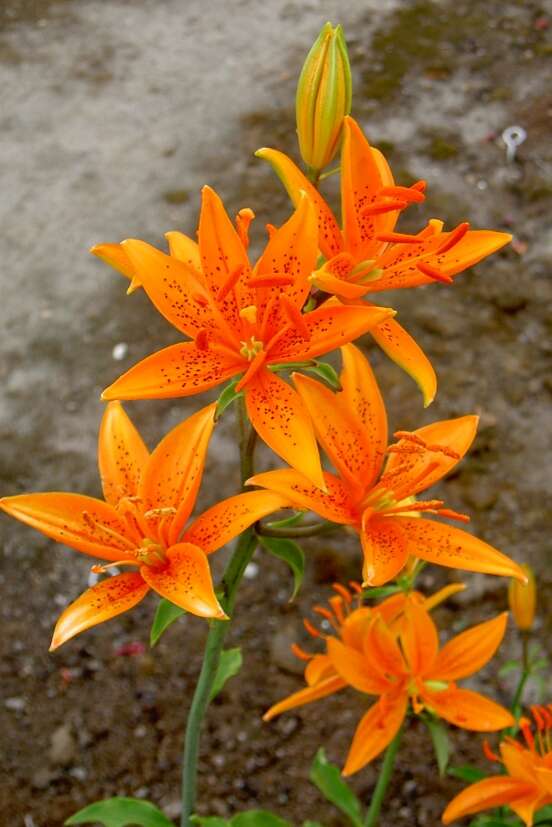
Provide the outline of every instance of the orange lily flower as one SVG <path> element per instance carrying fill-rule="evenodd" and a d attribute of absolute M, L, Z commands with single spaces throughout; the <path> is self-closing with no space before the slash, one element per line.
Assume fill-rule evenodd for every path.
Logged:
<path fill-rule="evenodd" d="M 217 193 L 205 186 L 199 225 L 199 247 L 179 234 L 170 233 L 171 256 L 139 240 L 127 240 L 121 245 L 104 245 L 95 252 L 142 285 L 158 310 L 179 330 L 194 340 L 166 348 L 142 360 L 103 392 L 103 399 L 169 398 L 197 394 L 243 372 L 236 389 L 244 391 L 249 419 L 260 436 L 273 450 L 317 485 L 323 486 L 322 472 L 312 425 L 299 396 L 288 384 L 268 369 L 270 365 L 309 360 L 354 339 L 394 313 L 386 308 L 345 306 L 333 300 L 311 312 L 301 313 L 310 292 L 309 276 L 315 266 L 318 244 L 314 209 L 305 196 L 292 216 L 279 230 L 273 230 L 266 249 L 252 269 L 247 254 L 247 229 L 254 213 L 243 209 L 238 216 L 236 229 L 231 222 Z"/>
<path fill-rule="evenodd" d="M 437 630 L 429 614 L 427 604 L 419 595 L 411 595 L 393 604 L 386 601 L 374 610 L 364 606 L 351 611 L 351 600 L 341 586 L 340 597 L 331 599 L 332 611 L 315 608 L 334 628 L 336 634 L 325 636 L 306 622 L 307 629 L 319 637 L 325 637 L 326 654 L 312 657 L 296 648 L 299 655 L 309 659 L 305 672 L 308 687 L 292 695 L 270 708 L 263 718 L 269 720 L 283 712 L 333 693 L 348 685 L 364 693 L 379 696 L 378 700 L 365 714 L 357 727 L 343 771 L 344 776 L 358 771 L 383 751 L 399 731 L 410 706 L 416 714 L 427 710 L 462 728 L 478 731 L 494 731 L 510 725 L 515 721 L 509 711 L 478 693 L 456 687 L 456 680 L 474 674 L 493 656 L 503 637 L 507 620 L 507 613 L 468 629 L 439 649 Z M 399 613 L 403 616 L 398 626 L 396 622 Z"/>
<path fill-rule="evenodd" d="M 535 812 L 546 805 L 552 803 L 552 744 L 550 734 L 552 727 L 552 705 L 531 707 L 536 730 L 533 735 L 530 721 L 524 717 L 520 722 L 526 746 L 508 736 L 500 745 L 500 757 L 494 754 L 485 743 L 485 752 L 488 757 L 503 764 L 506 774 L 488 777 L 471 785 L 456 796 L 449 804 L 443 813 L 442 820 L 447 824 L 474 813 L 506 805 L 512 809 L 527 827 L 532 827 Z"/>
<path fill-rule="evenodd" d="M 99 433 L 99 466 L 105 501 L 80 494 L 51 492 L 19 495 L 0 499 L 0 508 L 49 537 L 86 554 L 110 562 L 106 565 L 92 567 L 94 571 L 103 572 L 113 566 L 129 566 L 137 570 L 108 577 L 86 591 L 62 613 L 56 625 L 51 646 L 51 651 L 82 631 L 128 610 L 140 602 L 150 589 L 184 609 L 201 617 L 226 618 L 225 614 L 216 597 L 206 556 L 221 547 L 257 520 L 285 504 L 279 496 L 260 497 L 256 494 L 246 493 L 229 498 L 208 509 L 183 531 L 194 506 L 201 480 L 208 445 L 214 424 L 215 403 L 199 411 L 171 431 L 150 455 L 139 434 L 119 403 L 113 402 L 106 408 Z"/>
<path fill-rule="evenodd" d="M 437 422 L 412 432 L 397 432 L 398 443 L 387 448 L 387 422 L 383 400 L 368 362 L 356 347 L 349 344 L 342 348 L 344 366 L 340 377 L 342 391 L 335 394 L 316 380 L 295 374 L 294 381 L 304 403 L 311 415 L 317 436 L 339 475 L 325 473 L 326 492 L 314 486 L 303 475 L 292 469 L 275 470 L 255 475 L 247 482 L 278 492 L 298 508 L 311 510 L 328 520 L 353 527 L 360 535 L 364 555 L 363 580 L 365 585 L 380 585 L 396 577 L 405 565 L 410 555 L 440 565 L 492 574 L 511 576 L 526 581 L 522 568 L 489 545 L 471 535 L 452 526 L 421 518 L 424 513 L 465 521 L 470 519 L 444 507 L 443 500 L 416 500 L 415 496 L 435 483 L 451 471 L 466 453 L 476 433 L 478 417 L 469 416 Z"/>
<path fill-rule="evenodd" d="M 319 230 L 319 245 L 326 262 L 312 274 L 312 280 L 322 290 L 354 303 L 367 294 L 398 288 L 415 287 L 436 282 L 450 284 L 456 275 L 502 247 L 512 239 L 509 234 L 485 230 L 471 231 L 467 223 L 462 223 L 452 231 L 442 232 L 443 222 L 432 219 L 422 231 L 414 235 L 394 232 L 399 213 L 411 204 L 424 201 L 425 182 L 420 181 L 409 187 L 396 186 L 390 168 L 381 152 L 371 147 L 355 120 L 345 116 L 341 161 L 341 201 L 343 229 L 321 195 L 289 158 L 277 150 L 264 148 L 255 153 L 270 162 L 286 188 L 293 202 L 297 204 L 302 192 L 306 192 L 315 207 Z M 412 376 L 423 392 L 425 405 L 430 404 L 436 392 L 436 378 L 430 362 L 412 337 L 393 319 L 387 319 L 369 331 L 387 355 Z"/>

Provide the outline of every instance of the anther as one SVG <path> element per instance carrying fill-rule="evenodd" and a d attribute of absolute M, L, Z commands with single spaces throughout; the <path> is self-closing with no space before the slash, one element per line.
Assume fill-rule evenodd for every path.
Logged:
<path fill-rule="evenodd" d="M 276 232 L 278 228 L 274 225 L 270 223 L 266 223 L 265 227 L 269 238 L 270 241 Z"/>
<path fill-rule="evenodd" d="M 420 243 L 420 239 L 418 235 L 390 232 L 388 233 L 382 233 L 375 236 L 375 239 L 379 241 L 393 243 Z"/>
<path fill-rule="evenodd" d="M 197 332 L 194 342 L 199 351 L 207 351 L 209 346 L 209 331 L 204 328 Z"/>
<path fill-rule="evenodd" d="M 456 227 L 453 231 L 451 231 L 448 237 L 440 247 L 436 250 L 436 254 L 439 255 L 448 251 L 458 243 L 465 235 L 468 231 L 470 226 L 468 222 L 463 222 Z"/>
<path fill-rule="evenodd" d="M 447 508 L 442 508 L 438 510 L 439 517 L 440 516 L 454 520 L 464 523 L 469 523 L 471 519 L 470 516 Z"/>
<path fill-rule="evenodd" d="M 534 738 L 531 729 L 530 721 L 526 717 L 522 717 L 519 721 L 519 726 L 522 732 L 528 747 L 534 751 L 535 747 Z"/>
<path fill-rule="evenodd" d="M 272 287 L 289 286 L 294 283 L 294 279 L 290 276 L 278 275 L 273 275 L 271 276 L 260 276 L 249 279 L 248 286 L 253 287 Z"/>
<path fill-rule="evenodd" d="M 384 214 L 390 212 L 403 209 L 407 206 L 407 202 L 404 200 L 396 200 L 394 201 L 390 201 L 386 203 L 377 203 L 368 205 L 361 210 L 360 214 L 362 218 L 374 215 Z"/>
<path fill-rule="evenodd" d="M 409 203 L 422 203 L 425 199 L 423 192 L 417 187 L 391 186 L 382 188 L 378 193 L 378 196 L 388 196 L 402 199 Z"/>
<path fill-rule="evenodd" d="M 255 213 L 249 208 L 243 208 L 237 213 L 235 220 L 237 233 L 245 249 L 247 250 L 249 243 L 249 228 L 252 221 L 255 217 Z"/>
<path fill-rule="evenodd" d="M 239 265 L 228 277 L 221 287 L 220 287 L 216 297 L 219 302 L 223 300 L 234 287 L 236 285 L 244 271 L 244 265 Z"/>
<path fill-rule="evenodd" d="M 311 334 L 302 314 L 293 302 L 286 296 L 282 296 L 281 301 L 281 306 L 288 319 L 294 326 L 296 330 L 304 340 L 310 340 Z"/>
<path fill-rule="evenodd" d="M 291 650 L 294 655 L 300 659 L 304 661 L 308 661 L 312 659 L 314 655 L 307 652 L 303 649 L 297 644 L 293 643 L 291 646 Z"/>
<path fill-rule="evenodd" d="M 322 633 L 318 630 L 314 626 L 306 617 L 303 621 L 304 626 L 306 630 L 312 637 L 317 638 L 321 638 L 323 637 Z"/>
<path fill-rule="evenodd" d="M 332 583 L 332 589 L 338 593 L 348 605 L 352 602 L 352 597 L 348 589 L 341 584 L 337 583 Z"/>
<path fill-rule="evenodd" d="M 483 744 L 483 752 L 485 756 L 489 761 L 501 763 L 501 759 L 491 748 L 489 743 L 487 739 L 484 739 Z"/>
<path fill-rule="evenodd" d="M 416 265 L 417 269 L 424 275 L 436 281 L 446 284 L 452 284 L 453 280 L 450 276 L 424 262 L 418 262 Z"/>
<path fill-rule="evenodd" d="M 164 517 L 169 515 L 173 516 L 177 513 L 177 509 L 173 507 L 162 507 L 160 508 L 155 508 L 151 509 L 144 513 L 144 517 L 148 519 L 155 517 Z"/>
<path fill-rule="evenodd" d="M 537 726 L 538 731 L 541 732 L 545 729 L 544 717 L 542 716 L 540 708 L 536 705 L 532 705 L 530 708 L 531 713 L 534 719 Z"/>

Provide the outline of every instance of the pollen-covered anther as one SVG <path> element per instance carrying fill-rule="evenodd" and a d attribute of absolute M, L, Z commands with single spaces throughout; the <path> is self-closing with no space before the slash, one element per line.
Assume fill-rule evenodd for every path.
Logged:
<path fill-rule="evenodd" d="M 350 592 L 346 587 L 339 583 L 333 583 L 332 588 L 336 593 L 342 597 L 346 604 L 351 604 L 352 600 L 352 596 Z"/>
<path fill-rule="evenodd" d="M 365 206 L 360 212 L 361 217 L 363 218 L 375 215 L 384 214 L 388 212 L 404 209 L 408 204 L 405 200 L 392 200 L 394 201 L 382 202 L 378 202 Z"/>
<path fill-rule="evenodd" d="M 464 523 L 469 523 L 471 519 L 470 516 L 453 510 L 448 508 L 439 508 L 438 512 L 439 516 L 458 521 Z"/>
<path fill-rule="evenodd" d="M 402 199 L 408 203 L 421 203 L 425 200 L 425 196 L 420 188 L 416 186 L 409 187 L 399 186 L 391 186 L 382 188 L 377 195 Z M 419 184 L 423 183 L 425 188 L 425 182 L 416 182 Z"/>
<path fill-rule="evenodd" d="M 447 446 L 435 444 L 429 444 L 418 435 L 407 431 L 396 431 L 393 436 L 397 439 L 412 443 L 417 446 L 427 451 L 434 453 L 439 453 L 456 460 L 460 460 L 462 455 Z"/>
<path fill-rule="evenodd" d="M 244 265 L 239 265 L 235 270 L 231 272 L 221 287 L 220 287 L 216 297 L 219 302 L 223 301 L 231 290 L 232 290 L 239 280 L 244 270 Z"/>
<path fill-rule="evenodd" d="M 161 507 L 155 508 L 149 510 L 144 513 L 144 517 L 148 519 L 153 518 L 169 516 L 173 516 L 177 513 L 177 509 L 173 507 Z"/>
<path fill-rule="evenodd" d="M 424 275 L 436 281 L 446 284 L 452 284 L 453 280 L 450 276 L 424 262 L 418 262 L 416 265 L 417 269 Z"/>
<path fill-rule="evenodd" d="M 112 529 L 108 526 L 92 517 L 87 511 L 82 511 L 82 519 L 91 531 L 100 531 L 106 534 L 113 539 L 127 547 L 129 549 L 133 549 L 133 543 L 125 537 Z"/>
<path fill-rule="evenodd" d="M 290 648 L 293 654 L 298 658 L 303 661 L 310 661 L 314 656 L 314 654 L 308 653 L 297 644 L 293 643 Z"/>
<path fill-rule="evenodd" d="M 482 748 L 485 756 L 489 761 L 495 762 L 502 763 L 500 758 L 491 748 L 489 743 L 487 739 L 484 739 Z"/>
<path fill-rule="evenodd" d="M 240 310 L 239 313 L 240 318 L 244 319 L 252 325 L 255 325 L 257 321 L 258 310 L 256 305 L 248 305 Z"/>
<path fill-rule="evenodd" d="M 439 255 L 449 251 L 452 248 L 463 238 L 468 231 L 470 226 L 469 222 L 463 222 L 456 227 L 440 247 L 436 250 L 436 254 Z"/>
<path fill-rule="evenodd" d="M 294 283 L 294 279 L 290 276 L 274 274 L 272 275 L 257 276 L 249 279 L 248 286 L 257 288 L 264 287 L 276 287 L 289 286 Z"/>
<path fill-rule="evenodd" d="M 382 233 L 375 236 L 376 240 L 391 243 L 420 243 L 420 237 L 417 235 L 408 234 L 396 232 L 391 232 L 387 233 Z"/>
<path fill-rule="evenodd" d="M 308 619 L 304 618 L 303 623 L 306 630 L 312 637 L 316 638 L 320 638 L 325 637 Z"/>
<path fill-rule="evenodd" d="M 237 214 L 235 219 L 236 229 L 244 248 L 247 250 L 249 245 L 249 228 L 251 223 L 255 217 L 255 214 L 251 208 L 242 208 Z"/>

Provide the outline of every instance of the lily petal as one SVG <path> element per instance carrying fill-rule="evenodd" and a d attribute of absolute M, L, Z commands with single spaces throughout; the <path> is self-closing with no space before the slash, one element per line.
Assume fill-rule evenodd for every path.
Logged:
<path fill-rule="evenodd" d="M 391 684 L 379 672 L 373 673 L 363 653 L 343 644 L 337 638 L 329 637 L 327 641 L 327 649 L 329 658 L 335 670 L 345 682 L 359 691 L 369 694 L 377 695 L 387 691 L 391 688 Z"/>
<path fill-rule="evenodd" d="M 402 648 L 413 675 L 423 675 L 433 666 L 438 650 L 439 643 L 437 629 L 427 610 L 420 604 L 409 601 L 405 610 L 405 621 L 401 627 L 400 637 Z"/>
<path fill-rule="evenodd" d="M 131 609 L 141 601 L 149 590 L 149 586 L 138 572 L 127 572 L 115 576 L 109 577 L 87 590 L 62 613 L 57 622 L 50 647 L 51 652 L 81 632 L 93 626 L 97 625 Z"/>
<path fill-rule="evenodd" d="M 437 379 L 433 368 L 428 358 L 416 342 L 394 318 L 388 318 L 370 330 L 370 334 L 385 353 L 391 359 L 411 376 L 422 392 L 424 401 L 424 407 L 428 407 L 434 399 L 437 388 Z"/>
<path fill-rule="evenodd" d="M 336 672 L 328 655 L 319 654 L 314 656 L 306 665 L 304 675 L 306 683 L 311 687 L 330 677 L 336 677 Z"/>
<path fill-rule="evenodd" d="M 116 506 L 122 497 L 137 496 L 139 481 L 149 457 L 149 453 L 139 433 L 119 402 L 112 402 L 107 405 L 100 427 L 98 450 L 98 461 L 103 490 L 106 501 Z"/>
<path fill-rule="evenodd" d="M 363 585 L 370 586 L 377 586 L 382 585 L 395 577 L 401 571 L 405 564 L 409 553 L 407 539 L 400 523 L 394 518 L 385 518 L 374 516 L 360 529 L 360 536 L 364 558 L 362 571 Z"/>
<path fill-rule="evenodd" d="M 530 785 L 507 776 L 493 776 L 474 783 L 458 794 L 447 806 L 442 816 L 443 824 L 449 824 L 468 815 L 507 804 L 511 805 L 512 801 L 531 795 L 538 796 L 538 791 Z M 525 821 L 527 827 L 531 826 L 531 821 Z"/>
<path fill-rule="evenodd" d="M 471 690 L 453 687 L 442 691 L 423 691 L 423 702 L 440 717 L 455 725 L 465 729 L 481 732 L 496 731 L 514 725 L 515 721 L 509 710 L 480 694 Z"/>
<path fill-rule="evenodd" d="M 324 488 L 324 481 L 318 448 L 312 422 L 300 397 L 282 378 L 262 368 L 244 390 L 248 416 L 254 429 L 268 446 L 291 466 L 304 475 L 316 486 Z"/>
<path fill-rule="evenodd" d="M 370 444 L 369 455 L 372 470 L 364 482 L 366 490 L 380 473 L 387 445 L 387 420 L 385 407 L 381 393 L 375 377 L 368 360 L 356 346 L 349 344 L 341 348 L 343 367 L 340 377 L 342 388 L 342 396 L 348 406 L 354 411 L 357 418 L 361 421 L 365 431 L 366 439 Z"/>
<path fill-rule="evenodd" d="M 280 469 L 254 475 L 247 481 L 247 485 L 257 485 L 275 492 L 286 498 L 291 505 L 299 509 L 308 509 L 328 520 L 343 524 L 353 524 L 357 518 L 350 500 L 348 489 L 340 479 L 324 471 L 325 492 L 313 484 L 305 477 L 292 469 Z"/>
<path fill-rule="evenodd" d="M 321 290 L 328 293 L 347 300 L 354 300 L 360 298 L 370 291 L 370 283 L 357 283 L 349 281 L 331 272 L 331 263 L 315 271 L 315 284 Z"/>
<path fill-rule="evenodd" d="M 310 359 L 331 351 L 354 340 L 391 316 L 395 315 L 395 311 L 389 308 L 363 305 L 342 305 L 336 300 L 331 299 L 315 310 L 305 314 L 303 318 L 311 338 L 305 339 L 297 329 L 290 329 L 270 351 L 270 361 L 275 363 Z"/>
<path fill-rule="evenodd" d="M 143 241 L 135 239 L 128 239 L 123 242 L 123 246 L 147 294 L 159 312 L 176 328 L 190 337 L 195 337 L 200 330 L 217 328 L 210 305 L 210 295 L 197 275 L 196 271 L 178 259 L 159 250 Z"/>
<path fill-rule="evenodd" d="M 205 553 L 195 545 L 188 542 L 184 542 L 173 546 L 167 552 L 168 564 L 162 567 L 142 566 L 140 572 L 146 583 L 160 595 L 186 611 L 202 617 L 222 619 L 227 618 L 215 595 L 211 574 Z"/>
<path fill-rule="evenodd" d="M 243 493 L 229 498 L 218 503 L 201 514 L 184 533 L 183 540 L 188 543 L 192 543 L 199 547 L 207 554 L 217 550 L 254 523 L 271 513 L 291 505 L 288 499 L 270 491 L 263 490 Z"/>
<path fill-rule="evenodd" d="M 112 267 L 132 282 L 135 290 L 140 284 L 137 278 L 135 268 L 122 245 L 118 243 L 105 243 L 93 246 L 90 250 L 91 253 Z M 129 287 L 128 292 L 132 289 Z"/>
<path fill-rule="evenodd" d="M 192 269 L 199 280 L 203 281 L 201 262 L 201 258 L 198 244 L 193 240 L 184 234 L 178 231 L 171 231 L 164 234 L 169 244 L 170 255 L 174 257 Z"/>
<path fill-rule="evenodd" d="M 269 721 L 278 715 L 289 710 L 309 703 L 332 694 L 344 688 L 348 684 L 337 676 L 327 678 L 312 686 L 307 687 L 294 693 L 283 700 L 270 707 L 263 717 L 263 721 Z"/>
<path fill-rule="evenodd" d="M 307 409 L 319 441 L 339 474 L 353 490 L 357 490 L 360 498 L 374 476 L 373 448 L 368 435 L 355 415 L 354 409 L 347 406 L 341 394 L 335 394 L 320 382 L 299 373 L 293 373 L 293 380 L 301 398 Z"/>
<path fill-rule="evenodd" d="M 277 150 L 266 148 L 261 148 L 254 155 L 268 161 L 282 182 L 295 206 L 299 204 L 302 192 L 305 193 L 314 206 L 318 225 L 319 247 L 324 256 L 328 259 L 342 251 L 344 246 L 342 236 L 337 222 L 332 212 L 318 191 L 288 156 Z"/>
<path fill-rule="evenodd" d="M 394 678 L 406 676 L 407 672 L 405 660 L 397 642 L 396 635 L 392 632 L 387 620 L 383 620 L 384 614 L 377 614 L 364 638 L 363 649 L 365 661 L 371 672 L 378 674 L 383 678 L 387 676 Z"/>
<path fill-rule="evenodd" d="M 342 774 L 348 776 L 358 771 L 380 754 L 391 742 L 400 729 L 406 713 L 408 702 L 408 697 L 406 693 L 399 693 L 395 696 L 385 696 L 372 706 L 363 717 L 357 727 Z"/>
<path fill-rule="evenodd" d="M 525 574 L 519 565 L 497 550 L 483 541 L 466 532 L 452 526 L 434 521 L 417 518 L 396 517 L 408 539 L 409 553 L 434 564 L 471 571 L 517 578 L 525 583 Z"/>
<path fill-rule="evenodd" d="M 128 525 L 118 514 L 111 505 L 95 498 L 72 493 L 48 492 L 49 493 L 26 494 L 3 498 L 0 502 L 0 507 L 10 515 L 57 541 L 94 557 L 111 561 L 134 558 L 133 548 L 139 543 L 140 538 L 135 537 Z"/>
<path fill-rule="evenodd" d="M 479 418 L 473 414 L 449 420 L 442 420 L 412 431 L 412 437 L 420 439 L 428 446 L 437 446 L 437 450 L 422 450 L 418 453 L 403 454 L 399 452 L 390 455 L 384 470 L 384 474 L 397 471 L 399 467 L 403 469 L 402 473 L 394 474 L 390 485 L 394 492 L 395 501 L 400 501 L 430 487 L 451 471 L 464 456 L 472 443 L 476 433 Z M 399 440 L 398 447 L 412 447 L 407 440 Z"/>
<path fill-rule="evenodd" d="M 119 378 L 102 393 L 102 400 L 128 399 L 151 399 L 185 397 L 212 388 L 243 370 L 243 362 L 212 350 L 202 350 L 192 343 L 180 343 L 165 348 L 147 357 L 135 365 Z"/>
<path fill-rule="evenodd" d="M 173 518 L 165 519 L 161 513 L 157 518 L 150 519 L 149 524 L 156 527 L 160 533 L 165 525 L 168 529 L 158 537 L 164 545 L 172 545 L 177 542 L 182 528 L 193 510 L 202 477 L 208 445 L 214 426 L 214 416 L 217 403 L 212 403 L 185 420 L 166 435 L 154 450 L 146 467 L 140 487 L 140 496 L 143 501 L 143 511 L 162 509 L 175 509 Z"/>
<path fill-rule="evenodd" d="M 504 612 L 493 619 L 477 625 L 456 636 L 445 645 L 438 654 L 435 661 L 425 678 L 447 681 L 453 681 L 470 675 L 480 670 L 493 656 L 500 645 L 505 632 L 508 617 L 508 613 Z"/>

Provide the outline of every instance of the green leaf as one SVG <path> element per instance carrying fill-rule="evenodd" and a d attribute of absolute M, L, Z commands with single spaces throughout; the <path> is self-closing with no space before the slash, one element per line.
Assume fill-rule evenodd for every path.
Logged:
<path fill-rule="evenodd" d="M 164 598 L 159 601 L 150 632 L 150 646 L 153 647 L 167 628 L 186 611 Z"/>
<path fill-rule="evenodd" d="M 236 386 L 240 380 L 238 379 L 226 386 L 220 395 L 217 401 L 217 406 L 215 412 L 215 422 L 219 419 L 227 408 L 236 400 L 243 397 L 243 391 L 236 392 Z"/>
<path fill-rule="evenodd" d="M 439 719 L 427 716 L 424 716 L 423 720 L 427 727 L 431 736 L 440 776 L 443 777 L 446 771 L 450 755 L 450 743 L 446 728 Z"/>
<path fill-rule="evenodd" d="M 228 679 L 236 675 L 240 670 L 243 662 L 240 648 L 236 647 L 222 652 L 216 675 L 211 692 L 209 702 L 221 691 Z"/>
<path fill-rule="evenodd" d="M 552 805 L 549 804 L 545 806 L 537 811 L 534 817 L 534 823 L 535 827 L 539 827 L 552 824 Z"/>
<path fill-rule="evenodd" d="M 305 564 L 304 553 L 298 544 L 291 540 L 283 538 L 275 538 L 263 536 L 259 536 L 259 540 L 262 546 L 270 553 L 286 562 L 292 571 L 294 579 L 294 585 L 291 597 L 290 602 L 294 600 L 301 586 L 304 574 Z"/>
<path fill-rule="evenodd" d="M 304 371 L 312 374 L 333 390 L 338 392 L 342 390 L 342 387 L 337 372 L 330 364 L 323 362 L 316 362 L 314 365 L 303 368 Z"/>
<path fill-rule="evenodd" d="M 331 802 L 346 815 L 355 827 L 362 827 L 362 812 L 360 803 L 356 796 L 347 784 L 343 781 L 339 769 L 326 759 L 324 749 L 320 748 L 315 756 L 310 773 L 310 778 L 327 800 Z"/>
<path fill-rule="evenodd" d="M 319 822 L 309 820 L 304 822 L 303 823 L 302 827 L 323 827 L 323 825 Z"/>
<path fill-rule="evenodd" d="M 174 823 L 167 818 L 159 809 L 149 802 L 137 799 L 121 797 L 116 797 L 91 804 L 78 812 L 65 821 L 65 825 L 99 823 L 105 827 L 125 827 L 130 824 L 139 827 L 174 827 Z"/>
<path fill-rule="evenodd" d="M 385 586 L 372 588 L 363 590 L 362 597 L 368 599 L 378 599 L 387 597 L 400 592 L 402 589 L 398 586 L 394 585 Z"/>
<path fill-rule="evenodd" d="M 446 770 L 448 775 L 470 783 L 474 783 L 487 777 L 486 773 L 479 768 L 468 765 L 464 765 L 459 767 L 450 767 Z"/>
<path fill-rule="evenodd" d="M 290 823 L 273 814 L 268 811 L 260 810 L 253 810 L 241 813 L 233 817 L 230 822 L 231 827 L 293 827 Z"/>
<path fill-rule="evenodd" d="M 470 822 L 470 827 L 514 827 L 514 825 L 521 825 L 521 822 L 515 819 L 515 821 L 502 819 L 495 816 L 489 816 L 485 815 L 483 816 L 479 816 L 474 820 Z"/>
<path fill-rule="evenodd" d="M 190 819 L 194 824 L 198 824 L 201 827 L 229 827 L 230 822 L 222 818 L 216 817 L 204 817 L 196 815 L 192 815 Z"/>
<path fill-rule="evenodd" d="M 522 665 L 519 661 L 515 660 L 508 660 L 502 665 L 498 671 L 498 675 L 502 677 L 515 671 L 521 671 Z"/>
<path fill-rule="evenodd" d="M 305 516 L 306 512 L 304 511 L 299 511 L 289 517 L 284 518 L 280 520 L 267 522 L 266 525 L 270 528 L 283 528 L 295 526 L 300 524 L 303 520 Z"/>

